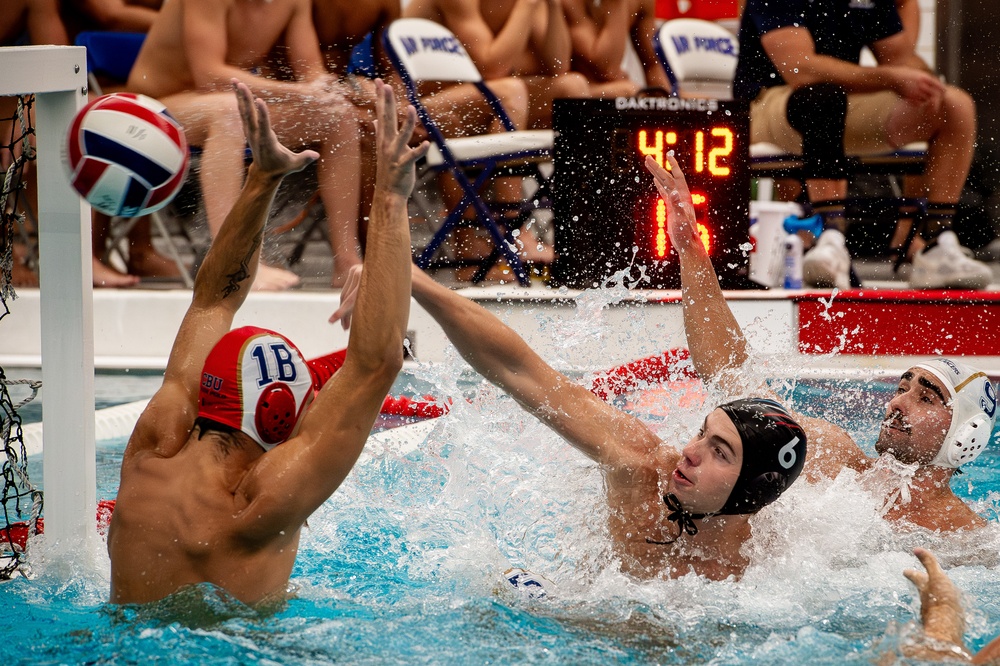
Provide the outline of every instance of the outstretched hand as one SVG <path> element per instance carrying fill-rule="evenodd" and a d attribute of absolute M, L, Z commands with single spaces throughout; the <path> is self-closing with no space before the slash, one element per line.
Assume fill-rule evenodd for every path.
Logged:
<path fill-rule="evenodd" d="M 278 178 L 301 170 L 319 158 L 317 151 L 307 150 L 297 153 L 290 150 L 279 142 L 271 126 L 268 109 L 264 101 L 254 97 L 248 87 L 237 79 L 233 78 L 231 82 L 235 93 L 246 139 L 253 154 L 253 165 L 257 172 Z"/>
<path fill-rule="evenodd" d="M 328 322 L 333 323 L 340 321 L 343 329 L 347 331 L 350 327 L 353 310 L 356 304 L 361 283 L 362 265 L 357 265 L 350 268 L 344 285 L 341 291 L 339 308 L 330 316 Z"/>
<path fill-rule="evenodd" d="M 429 150 L 429 143 L 424 141 L 414 148 L 407 146 L 417 122 L 416 110 L 411 106 L 407 106 L 403 115 L 402 126 L 398 125 L 395 96 L 392 88 L 380 79 L 376 79 L 376 139 L 377 161 L 376 186 L 408 198 L 415 184 L 415 162 Z"/>
<path fill-rule="evenodd" d="M 645 166 L 653 176 L 655 187 L 668 208 L 668 232 L 673 246 L 681 257 L 688 251 L 701 249 L 704 253 L 704 248 L 699 237 L 692 198 L 684 176 L 674 156 L 673 151 L 668 151 L 666 155 L 670 167 L 669 171 L 661 166 L 651 155 L 646 155 Z"/>
<path fill-rule="evenodd" d="M 933 554 L 922 548 L 915 548 L 914 553 L 927 572 L 907 568 L 903 573 L 918 589 L 921 601 L 921 614 L 925 633 L 930 637 L 962 646 L 964 642 L 964 614 L 961 607 L 959 591 L 941 567 Z"/>

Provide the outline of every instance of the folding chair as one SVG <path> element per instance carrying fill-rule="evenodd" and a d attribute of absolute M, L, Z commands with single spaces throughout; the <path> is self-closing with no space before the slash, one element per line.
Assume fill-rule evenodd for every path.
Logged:
<path fill-rule="evenodd" d="M 489 269 L 502 255 L 521 285 L 528 285 L 528 276 L 516 250 L 514 230 L 519 228 L 535 209 L 549 206 L 549 182 L 539 169 L 540 163 L 550 161 L 554 138 L 552 130 L 516 130 L 499 100 L 483 81 L 477 67 L 455 36 L 445 27 L 425 19 L 410 18 L 395 20 L 383 33 L 383 43 L 387 54 L 406 85 L 409 100 L 432 140 L 424 168 L 437 173 L 448 172 L 453 176 L 463 192 L 462 199 L 447 215 L 443 223 L 415 261 L 420 267 L 456 265 L 456 262 L 434 260 L 434 256 L 452 230 L 462 222 L 465 213 L 471 206 L 476 213 L 478 223 L 488 231 L 495 250 L 482 263 L 473 281 L 480 281 Z M 421 82 L 472 83 L 484 97 L 505 129 L 500 133 L 448 139 L 444 136 L 420 98 L 418 88 Z M 541 187 L 529 199 L 513 204 L 486 200 L 482 193 L 493 179 L 506 176 L 522 176 L 535 178 Z M 504 220 L 503 213 L 513 209 L 517 215 Z M 507 232 L 501 231 L 499 222 L 506 222 Z"/>

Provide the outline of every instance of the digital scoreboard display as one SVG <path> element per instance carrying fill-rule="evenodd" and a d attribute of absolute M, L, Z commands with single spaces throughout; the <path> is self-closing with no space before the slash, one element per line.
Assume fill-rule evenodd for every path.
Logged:
<path fill-rule="evenodd" d="M 652 97 L 607 100 L 557 99 L 554 103 L 553 126 L 555 130 L 553 194 L 557 259 L 552 269 L 552 281 L 557 285 L 587 289 L 630 267 L 633 281 L 643 271 L 647 279 L 636 286 L 642 288 L 679 289 L 679 266 L 667 232 L 667 211 L 644 164 L 647 154 L 667 168 L 666 155 L 672 149 L 691 189 L 699 232 L 724 288 L 748 288 L 748 261 L 750 180 L 748 111 L 745 104 L 713 100 Z"/>

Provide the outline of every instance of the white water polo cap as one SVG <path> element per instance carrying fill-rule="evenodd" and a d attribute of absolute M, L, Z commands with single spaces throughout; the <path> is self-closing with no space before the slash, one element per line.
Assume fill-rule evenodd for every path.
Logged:
<path fill-rule="evenodd" d="M 995 388 L 986 375 L 962 363 L 945 358 L 937 358 L 913 366 L 930 373 L 940 380 L 947 390 L 952 411 L 951 423 L 941 448 L 931 464 L 937 466 L 955 468 L 972 461 L 980 454 L 989 442 L 996 418 L 997 400 Z"/>
<path fill-rule="evenodd" d="M 285 337 L 267 329 L 248 326 L 230 331 L 219 340 L 206 358 L 200 387 L 198 415 L 237 429 L 248 435 L 267 451 L 288 439 L 292 434 L 314 389 L 313 376 L 299 349 Z"/>

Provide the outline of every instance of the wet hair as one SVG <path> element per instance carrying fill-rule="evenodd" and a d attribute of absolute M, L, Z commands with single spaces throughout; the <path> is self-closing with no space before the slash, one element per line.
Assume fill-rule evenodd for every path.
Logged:
<path fill-rule="evenodd" d="M 200 442 L 205 435 L 214 432 L 219 433 L 220 437 L 215 439 L 224 454 L 228 454 L 233 448 L 241 447 L 243 443 L 242 439 L 237 435 L 241 433 L 241 430 L 228 425 L 203 416 L 198 416 L 194 423 L 194 427 L 198 428 L 198 433 L 197 438 Z"/>

